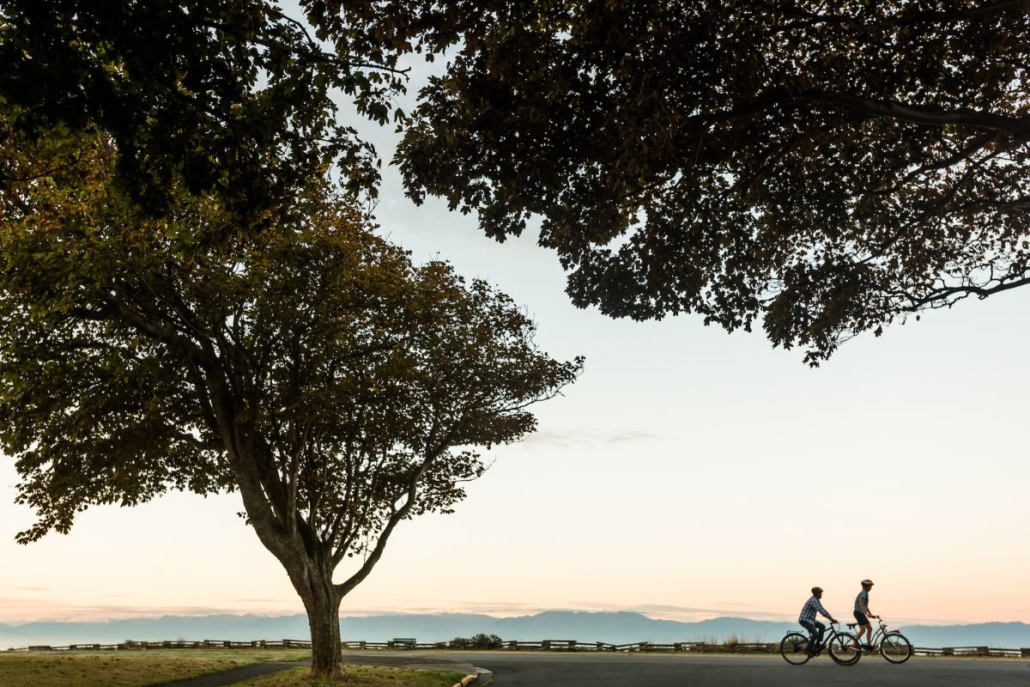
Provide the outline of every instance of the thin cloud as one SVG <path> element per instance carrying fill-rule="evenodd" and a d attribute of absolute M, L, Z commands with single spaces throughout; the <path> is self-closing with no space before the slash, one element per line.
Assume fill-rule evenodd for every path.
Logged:
<path fill-rule="evenodd" d="M 269 597 L 267 598 L 256 597 L 252 598 L 231 598 L 226 600 L 234 604 L 273 604 L 282 605 L 282 599 Z"/>
<path fill-rule="evenodd" d="M 651 604 L 616 606 L 594 602 L 581 602 L 572 604 L 579 610 L 589 610 L 595 612 L 608 612 L 617 611 L 638 613 L 654 619 L 684 621 L 699 621 L 726 615 L 725 609 L 698 607 L 687 607 L 664 604 Z"/>
<path fill-rule="evenodd" d="M 0 597 L 0 623 L 13 624 L 22 624 L 34 622 L 97 622 L 170 616 L 204 616 L 228 614 L 233 615 L 262 613 L 271 615 L 290 614 L 279 609 L 258 611 L 252 608 L 201 606 L 127 606 L 108 604 L 83 605 L 25 599 Z"/>
<path fill-rule="evenodd" d="M 460 606 L 468 612 L 485 614 L 495 616 L 509 617 L 516 615 L 525 615 L 537 613 L 540 609 L 526 603 L 514 602 L 492 602 L 488 603 L 480 602 L 460 602 Z"/>
<path fill-rule="evenodd" d="M 568 448 L 579 447 L 592 447 L 618 445 L 650 441 L 661 439 L 661 434 L 638 430 L 615 432 L 586 432 L 581 430 L 552 428 L 545 428 L 529 435 L 517 445 L 532 449 L 548 447 Z"/>
<path fill-rule="evenodd" d="M 480 614 L 498 617 L 504 617 L 539 613 L 541 609 L 524 603 L 523 602 L 460 602 L 445 607 L 435 606 L 411 606 L 403 609 L 378 607 L 342 608 L 341 613 L 346 617 L 362 617 L 376 615 L 415 615 L 446 614 L 450 615 L 463 614 Z"/>

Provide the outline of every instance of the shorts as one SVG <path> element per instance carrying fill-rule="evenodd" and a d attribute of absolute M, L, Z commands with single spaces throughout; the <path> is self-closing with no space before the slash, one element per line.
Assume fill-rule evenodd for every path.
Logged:
<path fill-rule="evenodd" d="M 869 626 L 870 622 L 866 616 L 860 611 L 854 611 L 854 616 L 858 622 L 858 626 Z"/>

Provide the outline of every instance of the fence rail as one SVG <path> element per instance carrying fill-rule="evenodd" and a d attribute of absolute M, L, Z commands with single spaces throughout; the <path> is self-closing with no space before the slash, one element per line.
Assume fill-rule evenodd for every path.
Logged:
<path fill-rule="evenodd" d="M 700 653 L 775 653 L 779 651 L 779 643 L 724 643 L 696 642 L 656 643 L 645 641 L 623 644 L 600 642 L 586 642 L 568 639 L 546 639 L 535 641 L 510 640 L 503 643 L 500 649 L 510 651 L 586 651 Z M 311 649 L 311 640 L 286 639 L 241 641 L 204 639 L 206 640 L 144 641 L 127 640 L 116 644 L 85 643 L 60 646 L 52 645 L 31 645 L 26 647 L 6 649 L 9 652 L 53 652 L 188 649 Z M 950 657 L 1003 657 L 1030 658 L 1030 648 L 1000 648 L 984 646 L 962 646 L 933 648 L 913 647 L 915 655 Z M 477 650 L 465 644 L 452 646 L 452 642 L 420 643 L 406 639 L 381 642 L 373 642 L 362 640 L 343 640 L 342 645 L 345 650 L 378 650 L 382 651 L 459 649 L 464 650 Z"/>
<path fill-rule="evenodd" d="M 290 639 L 241 641 L 229 640 L 206 640 L 145 641 L 127 640 L 125 642 L 110 644 L 91 643 L 63 645 L 31 645 L 27 647 L 6 649 L 10 652 L 33 652 L 37 651 L 60 652 L 174 649 L 239 649 L 262 648 L 311 649 L 311 641 Z"/>

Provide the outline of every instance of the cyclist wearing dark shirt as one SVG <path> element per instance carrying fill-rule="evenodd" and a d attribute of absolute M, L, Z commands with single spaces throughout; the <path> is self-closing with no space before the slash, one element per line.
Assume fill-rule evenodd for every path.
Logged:
<path fill-rule="evenodd" d="M 800 614 L 798 621 L 810 634 L 811 638 L 809 646 L 806 650 L 809 654 L 815 653 L 821 645 L 826 626 L 816 619 L 816 613 L 821 614 L 833 623 L 837 622 L 824 608 L 820 602 L 823 591 L 821 587 L 813 587 L 811 591 L 813 595 L 805 604 Z"/>

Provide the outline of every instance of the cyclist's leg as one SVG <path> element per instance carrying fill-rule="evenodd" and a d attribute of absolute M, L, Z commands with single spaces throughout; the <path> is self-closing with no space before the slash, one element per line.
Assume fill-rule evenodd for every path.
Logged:
<path fill-rule="evenodd" d="M 823 640 L 826 626 L 817 620 L 814 623 L 817 629 L 816 646 L 817 649 L 823 647 Z"/>
<path fill-rule="evenodd" d="M 813 653 L 817 645 L 818 639 L 818 632 L 817 623 L 806 621 L 798 621 L 806 630 L 809 634 L 809 644 L 806 651 L 810 654 Z"/>
<path fill-rule="evenodd" d="M 856 632 L 856 642 L 860 647 L 863 643 L 863 636 L 865 636 L 865 643 L 871 642 L 872 637 L 871 624 L 867 617 L 861 612 L 856 610 L 854 613 L 856 620 L 859 623 Z"/>

